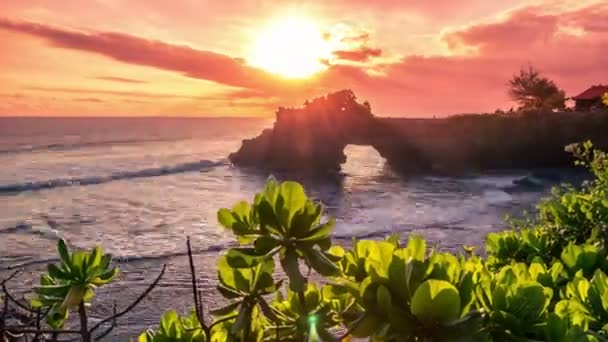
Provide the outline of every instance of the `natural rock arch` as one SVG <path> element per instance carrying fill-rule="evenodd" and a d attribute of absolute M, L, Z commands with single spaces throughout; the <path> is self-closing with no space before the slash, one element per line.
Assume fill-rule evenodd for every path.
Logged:
<path fill-rule="evenodd" d="M 341 164 L 347 160 L 343 149 L 350 144 L 372 146 L 392 167 L 399 171 L 418 171 L 429 168 L 430 164 L 417 149 L 402 135 L 390 125 L 374 116 L 368 103 L 358 103 L 353 92 L 349 90 L 342 90 L 307 102 L 300 108 L 280 108 L 276 113 L 276 120 L 273 128 L 264 130 L 257 138 L 244 140 L 240 149 L 229 156 L 230 161 L 236 165 L 261 167 L 280 170 L 297 171 L 329 172 L 339 170 Z"/>

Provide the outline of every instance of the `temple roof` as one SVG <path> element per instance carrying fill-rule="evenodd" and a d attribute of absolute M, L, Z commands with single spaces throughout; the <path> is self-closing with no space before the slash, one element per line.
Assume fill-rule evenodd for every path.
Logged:
<path fill-rule="evenodd" d="M 597 85 L 591 87 L 580 94 L 572 98 L 572 99 L 577 100 L 592 100 L 600 98 L 605 94 L 608 93 L 608 85 Z"/>

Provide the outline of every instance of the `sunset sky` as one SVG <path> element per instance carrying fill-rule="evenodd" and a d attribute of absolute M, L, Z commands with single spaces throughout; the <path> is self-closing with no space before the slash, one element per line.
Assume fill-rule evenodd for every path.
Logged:
<path fill-rule="evenodd" d="M 272 116 L 277 106 L 299 105 L 307 98 L 345 88 L 353 89 L 360 100 L 370 100 L 375 115 L 429 117 L 511 108 L 505 83 L 521 67 L 530 64 L 552 79 L 572 97 L 594 84 L 608 84 L 608 0 L 503 0 L 499 1 L 479 0 L 342 0 L 274 1 L 232 0 L 1 0 L 0 5 L 0 115 L 79 115 Z"/>

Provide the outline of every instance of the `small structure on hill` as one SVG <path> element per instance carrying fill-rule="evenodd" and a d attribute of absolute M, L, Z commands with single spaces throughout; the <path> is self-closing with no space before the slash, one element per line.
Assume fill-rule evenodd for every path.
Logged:
<path fill-rule="evenodd" d="M 572 98 L 575 102 L 575 110 L 584 112 L 595 111 L 606 107 L 602 100 L 604 95 L 608 92 L 608 85 L 595 85 L 586 90 L 580 94 Z"/>

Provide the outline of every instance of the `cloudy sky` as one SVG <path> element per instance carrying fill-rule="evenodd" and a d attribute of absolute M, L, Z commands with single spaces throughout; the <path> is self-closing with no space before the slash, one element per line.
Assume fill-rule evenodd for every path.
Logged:
<path fill-rule="evenodd" d="M 592 84 L 608 83 L 608 0 L 434 0 L 311 0 L 303 1 L 261 0 L 1 0 L 0 10 L 0 115 L 85 115 L 272 116 L 277 105 L 299 105 L 307 98 L 345 88 L 353 89 L 359 98 L 371 101 L 374 114 L 389 116 L 427 116 L 479 112 L 511 107 L 504 84 L 522 66 L 532 65 L 551 78 L 572 97 Z"/>

